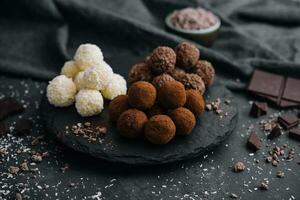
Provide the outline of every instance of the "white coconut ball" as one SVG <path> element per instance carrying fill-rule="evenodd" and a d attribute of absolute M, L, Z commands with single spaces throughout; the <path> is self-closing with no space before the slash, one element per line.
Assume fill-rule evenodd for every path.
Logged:
<path fill-rule="evenodd" d="M 103 61 L 103 56 L 102 52 L 98 46 L 93 44 L 81 44 L 76 51 L 75 56 L 74 54 L 74 59 L 80 70 L 84 70 L 89 67 L 91 66 L 95 66 L 101 64 Z"/>
<path fill-rule="evenodd" d="M 75 76 L 74 80 L 75 86 L 76 84 L 77 91 L 78 91 L 84 88 L 84 72 L 82 71 L 80 72 Z"/>
<path fill-rule="evenodd" d="M 126 81 L 121 75 L 117 74 L 113 74 L 110 84 L 103 90 L 102 91 L 102 95 L 106 98 L 110 100 L 114 99 L 116 96 L 121 95 L 125 95 L 127 91 L 127 88 Z"/>
<path fill-rule="evenodd" d="M 52 81 L 50 81 L 48 86 L 47 87 L 47 96 L 49 103 L 57 107 L 65 107 L 70 105 L 74 103 L 76 92 L 76 86 L 72 80 L 72 79 L 67 77 L 64 75 L 60 75 L 55 77 Z"/>
<path fill-rule="evenodd" d="M 76 96 L 76 101 L 75 106 L 79 114 L 84 117 L 92 116 L 98 114 L 102 111 L 104 106 L 103 103 L 103 98 L 100 92 L 96 90 L 84 89 L 83 89 L 79 91 Z"/>
<path fill-rule="evenodd" d="M 84 80 L 84 84 L 85 88 L 97 90 L 102 90 L 106 87 L 107 87 L 111 80 L 113 73 L 112 69 L 111 68 L 107 63 L 103 62 L 101 65 L 97 65 L 92 67 L 87 68 L 84 72 L 83 78 Z"/>
<path fill-rule="evenodd" d="M 61 70 L 61 75 L 65 75 L 70 78 L 74 78 L 76 75 L 80 70 L 78 66 L 76 65 L 74 61 L 69 61 L 65 62 Z"/>

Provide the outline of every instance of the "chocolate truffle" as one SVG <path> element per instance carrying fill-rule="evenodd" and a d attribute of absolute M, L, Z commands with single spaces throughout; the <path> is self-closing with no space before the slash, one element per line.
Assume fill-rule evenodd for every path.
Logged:
<path fill-rule="evenodd" d="M 215 71 L 211 63 L 205 60 L 198 60 L 192 71 L 194 73 L 200 76 L 207 87 L 213 84 L 214 81 Z"/>
<path fill-rule="evenodd" d="M 147 62 L 148 66 L 151 68 L 152 72 L 158 75 L 164 73 L 165 73 L 174 69 L 176 61 L 176 55 L 173 49 L 169 47 L 166 47 L 162 46 L 155 49 L 154 49 L 148 61 Z"/>
<path fill-rule="evenodd" d="M 156 98 L 156 90 L 154 86 L 150 83 L 143 81 L 139 81 L 132 84 L 128 91 L 129 104 L 133 107 L 142 110 L 146 110 L 150 108 L 154 105 Z"/>
<path fill-rule="evenodd" d="M 115 121 L 116 121 L 123 112 L 129 109 L 128 95 L 119 95 L 112 100 L 109 105 L 109 114 L 110 120 Z"/>
<path fill-rule="evenodd" d="M 156 115 L 152 117 L 151 117 L 145 126 L 145 136 L 151 143 L 156 144 L 166 144 L 175 136 L 176 128 L 174 123 L 171 118 L 166 115 Z"/>
<path fill-rule="evenodd" d="M 182 42 L 175 47 L 176 56 L 176 65 L 183 68 L 187 70 L 190 70 L 196 63 L 199 59 L 200 53 L 199 49 L 194 46 L 193 44 L 186 42 Z"/>
<path fill-rule="evenodd" d="M 165 108 L 169 108 L 172 109 L 180 107 L 184 105 L 186 101 L 186 93 L 183 84 L 177 81 L 168 81 L 161 87 L 158 93 L 158 101 L 161 106 Z"/>
<path fill-rule="evenodd" d="M 203 95 L 205 91 L 205 85 L 201 77 L 196 74 L 188 73 L 185 76 L 181 77 L 180 82 L 184 85 L 186 89 L 195 89 L 199 91 L 201 95 Z"/>
<path fill-rule="evenodd" d="M 140 111 L 136 109 L 129 109 L 127 110 L 121 114 L 117 122 L 117 128 L 122 136 L 128 138 L 136 138 L 143 135 L 144 126 L 147 121 L 147 117 L 144 112 Z"/>
<path fill-rule="evenodd" d="M 152 74 L 150 68 L 144 63 L 140 63 L 133 65 L 128 74 L 128 82 L 131 84 L 138 81 L 145 81 L 150 82 L 152 79 Z"/>
<path fill-rule="evenodd" d="M 168 74 L 163 74 L 158 76 L 157 76 L 153 79 L 152 83 L 156 88 L 158 91 L 166 82 L 170 81 L 174 81 L 174 78 Z"/>
<path fill-rule="evenodd" d="M 186 72 L 183 70 L 179 68 L 174 68 L 173 70 L 168 73 L 168 74 L 174 78 L 175 80 L 180 81 L 180 80 L 184 75 L 185 77 Z"/>
<path fill-rule="evenodd" d="M 198 90 L 192 89 L 186 91 L 186 102 L 184 106 L 185 107 L 191 111 L 196 116 L 197 116 L 203 112 L 205 108 L 205 102 L 203 97 Z"/>
<path fill-rule="evenodd" d="M 160 115 L 165 114 L 165 110 L 159 106 L 155 104 L 155 105 L 150 108 L 147 112 L 147 114 L 148 118 L 149 118 L 155 115 Z"/>
<path fill-rule="evenodd" d="M 182 107 L 181 107 L 174 110 L 170 113 L 170 116 L 174 123 L 175 123 L 176 129 L 176 135 L 189 135 L 192 131 L 196 124 L 196 120 L 194 115 L 191 111 L 186 108 Z"/>

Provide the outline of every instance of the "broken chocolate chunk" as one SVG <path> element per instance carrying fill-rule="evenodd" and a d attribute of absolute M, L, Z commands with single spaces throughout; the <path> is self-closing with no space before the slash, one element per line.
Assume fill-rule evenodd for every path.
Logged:
<path fill-rule="evenodd" d="M 272 128 L 271 132 L 268 134 L 267 138 L 269 139 L 273 139 L 280 136 L 282 134 L 282 130 L 280 126 L 278 125 L 276 125 L 276 126 Z"/>
<path fill-rule="evenodd" d="M 255 151 L 259 150 L 262 146 L 262 143 L 260 139 L 256 133 L 254 132 L 252 132 L 249 137 L 248 139 L 247 146 L 250 150 Z"/>
<path fill-rule="evenodd" d="M 0 136 L 6 135 L 9 131 L 9 128 L 5 122 L 1 121 L 0 122 Z"/>
<path fill-rule="evenodd" d="M 281 126 L 286 130 L 288 130 L 298 125 L 299 123 L 299 118 L 297 116 L 291 115 L 284 115 L 286 116 L 282 116 L 278 117 L 278 121 Z"/>
<path fill-rule="evenodd" d="M 250 110 L 250 115 L 257 118 L 263 115 L 266 115 L 268 107 L 268 104 L 264 102 L 254 102 L 252 105 L 251 112 Z"/>
<path fill-rule="evenodd" d="M 289 133 L 289 137 L 296 140 L 300 141 L 300 128 L 294 128 L 290 130 Z"/>
<path fill-rule="evenodd" d="M 286 82 L 285 87 L 282 98 L 283 99 L 295 102 L 296 103 L 300 103 L 300 89 L 299 91 L 300 80 L 298 79 L 291 78 L 287 78 Z"/>
<path fill-rule="evenodd" d="M 0 100 L 0 120 L 2 120 L 9 116 L 20 112 L 24 110 L 24 107 L 14 99 L 9 97 L 7 97 Z"/>
<path fill-rule="evenodd" d="M 30 134 L 32 129 L 33 124 L 31 120 L 27 119 L 21 119 L 16 122 L 15 131 L 17 135 L 23 135 Z"/>

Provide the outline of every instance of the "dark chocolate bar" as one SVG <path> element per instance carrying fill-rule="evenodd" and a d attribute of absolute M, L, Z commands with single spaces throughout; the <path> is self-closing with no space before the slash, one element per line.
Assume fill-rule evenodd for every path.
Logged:
<path fill-rule="evenodd" d="M 299 118 L 297 116 L 293 115 L 286 115 L 284 116 L 279 116 L 278 119 L 279 124 L 286 130 L 288 130 L 298 125 L 299 123 Z"/>
<path fill-rule="evenodd" d="M 290 130 L 289 133 L 289 137 L 294 139 L 300 141 L 300 128 L 294 128 Z"/>

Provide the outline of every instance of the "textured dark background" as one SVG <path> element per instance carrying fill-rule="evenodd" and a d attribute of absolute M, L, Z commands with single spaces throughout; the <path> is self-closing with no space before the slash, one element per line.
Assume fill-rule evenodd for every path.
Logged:
<path fill-rule="evenodd" d="M 259 120 L 248 118 L 250 96 L 245 93 L 244 86 L 254 68 L 258 68 L 300 78 L 300 2 L 293 0 L 251 0 L 173 1 L 159 0 L 105 1 L 25 0 L 21 1 L 1 0 L 0 7 L 0 96 L 14 96 L 28 108 L 22 117 L 31 118 L 36 122 L 33 136 L 45 133 L 40 122 L 38 107 L 46 85 L 45 81 L 49 80 L 59 72 L 63 62 L 70 58 L 79 44 L 88 42 L 98 44 L 103 51 L 107 60 L 112 66 L 131 65 L 157 45 L 168 45 L 173 46 L 185 39 L 166 31 L 163 18 L 174 9 L 190 6 L 202 5 L 212 10 L 222 19 L 222 26 L 218 39 L 210 49 L 200 46 L 201 58 L 210 60 L 216 67 L 219 81 L 227 85 L 233 92 L 239 103 L 239 122 L 236 132 L 218 148 L 209 154 L 187 162 L 153 167 L 138 167 L 107 163 L 72 151 L 61 146 L 50 137 L 43 139 L 47 143 L 41 147 L 30 147 L 31 136 L 19 139 L 11 135 L 1 138 L 0 146 L 8 147 L 9 153 L 1 165 L 0 198 L 11 199 L 26 185 L 23 196 L 27 195 L 34 199 L 89 199 L 98 193 L 100 199 L 227 199 L 230 192 L 237 193 L 241 199 L 300 199 L 299 184 L 300 179 L 299 164 L 299 143 L 288 139 L 286 135 L 269 143 L 273 145 L 287 144 L 295 147 L 296 153 L 295 160 L 291 162 L 281 162 L 277 168 L 263 162 L 267 147 L 251 157 L 245 147 L 249 126 L 254 125 L 260 136 L 265 137 L 259 130 Z M 49 151 L 51 156 L 32 168 L 38 167 L 39 173 L 27 172 L 9 178 L 6 173 L 8 166 L 18 164 L 28 157 L 25 153 L 20 155 L 15 153 L 18 148 L 30 148 L 41 151 Z M 239 174 L 234 174 L 229 167 L 237 160 L 246 162 L 247 170 Z M 269 191 L 256 191 L 256 187 L 266 177 L 271 182 Z M 275 178 L 277 170 L 283 170 L 287 176 L 282 179 Z M 64 173 L 59 170 L 67 162 L 70 166 L 70 170 Z M 18 115 L 7 120 L 13 125 Z M 269 113 L 277 113 L 281 111 L 273 108 Z M 297 110 L 288 110 L 282 112 L 297 112 Z M 75 183 L 75 187 L 69 187 L 70 183 Z M 255 159 L 261 160 L 257 165 Z"/>

